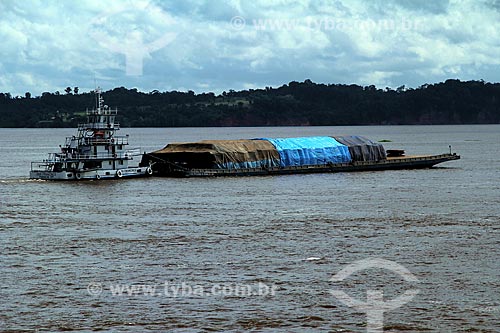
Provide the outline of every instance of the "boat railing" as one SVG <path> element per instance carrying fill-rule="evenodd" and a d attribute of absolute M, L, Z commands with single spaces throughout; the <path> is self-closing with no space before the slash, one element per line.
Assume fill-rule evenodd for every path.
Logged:
<path fill-rule="evenodd" d="M 66 140 L 65 145 L 66 147 L 70 147 L 72 143 L 76 140 L 78 143 L 78 145 L 82 145 L 103 144 L 107 144 L 111 145 L 115 144 L 122 145 L 128 145 L 129 143 L 129 137 L 127 136 L 113 136 L 112 138 L 94 137 L 78 137 L 80 138 L 72 137 L 67 137 Z"/>
<path fill-rule="evenodd" d="M 86 111 L 86 115 L 117 115 L 117 109 L 111 109 L 107 108 L 109 109 L 99 109 L 101 110 L 93 109 L 91 110 L 87 109 Z"/>
<path fill-rule="evenodd" d="M 31 162 L 31 171 L 49 171 L 52 164 L 46 163 L 48 162 L 38 161 L 34 161 L 36 162 Z"/>
<path fill-rule="evenodd" d="M 90 154 L 74 154 L 68 153 L 67 155 L 67 159 L 70 160 L 93 160 L 114 159 L 132 159 L 133 155 L 126 152 L 114 153 L 102 152 L 104 153 Z"/>
<path fill-rule="evenodd" d="M 119 123 L 112 123 L 114 124 L 108 123 L 80 123 L 82 124 L 78 124 L 78 130 L 85 130 L 90 129 L 88 130 L 99 129 L 119 129 L 120 125 Z"/>
<path fill-rule="evenodd" d="M 59 162 L 62 162 L 64 158 L 64 154 L 56 153 L 49 153 L 48 156 L 49 154 L 48 158 L 40 162 L 35 162 L 38 163 L 46 163 L 51 164 Z"/>
<path fill-rule="evenodd" d="M 60 163 L 64 162 L 64 159 L 62 154 L 56 153 L 49 153 L 49 154 L 48 158 L 41 161 L 35 161 L 31 162 L 31 170 L 34 171 L 43 171 L 50 170 L 56 163 Z M 37 169 L 34 167 L 36 165 Z"/>
<path fill-rule="evenodd" d="M 114 145 L 112 144 L 124 145 L 128 145 L 128 137 L 124 136 L 116 136 L 112 138 L 101 138 L 97 137 L 83 138 L 83 144 L 87 145 L 98 144 L 107 144 Z"/>
<path fill-rule="evenodd" d="M 50 153 L 48 158 L 42 161 L 32 161 L 32 170 L 34 164 L 41 166 L 47 167 L 55 164 L 56 163 L 66 163 L 80 160 L 132 160 L 134 156 L 138 156 L 133 149 L 132 151 L 128 151 L 116 153 L 106 152 L 94 154 L 78 153 Z"/>

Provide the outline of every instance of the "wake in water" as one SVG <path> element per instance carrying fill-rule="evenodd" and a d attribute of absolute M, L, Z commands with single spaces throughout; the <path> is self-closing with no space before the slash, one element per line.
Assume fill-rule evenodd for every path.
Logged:
<path fill-rule="evenodd" d="M 0 183 L 3 184 L 18 184 L 23 183 L 42 182 L 46 182 L 46 180 L 30 179 L 26 177 L 27 178 L 22 177 L 24 178 L 12 178 L 0 179 Z"/>

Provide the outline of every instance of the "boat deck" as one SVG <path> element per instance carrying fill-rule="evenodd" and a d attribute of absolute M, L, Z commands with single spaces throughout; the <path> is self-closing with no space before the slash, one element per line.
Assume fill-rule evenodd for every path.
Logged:
<path fill-rule="evenodd" d="M 455 154 L 428 155 L 406 156 L 390 157 L 384 160 L 376 161 L 368 161 L 320 165 L 295 166 L 283 167 L 261 168 L 231 169 L 187 169 L 167 163 L 165 168 L 152 166 L 156 175 L 160 176 L 175 177 L 204 177 L 227 176 L 245 176 L 268 175 L 293 174 L 316 173 L 339 172 L 372 171 L 388 170 L 429 168 L 437 164 L 453 160 L 460 159 L 460 155 Z M 160 161 L 157 165 L 163 165 Z"/>
<path fill-rule="evenodd" d="M 436 156 L 441 156 L 439 155 L 405 155 L 401 156 L 387 157 L 387 160 L 399 160 L 420 158 L 426 158 Z M 447 153 L 446 155 L 448 155 Z"/>

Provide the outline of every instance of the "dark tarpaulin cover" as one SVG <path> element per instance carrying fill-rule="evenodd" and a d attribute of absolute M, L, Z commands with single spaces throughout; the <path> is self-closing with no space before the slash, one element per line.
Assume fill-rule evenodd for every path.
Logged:
<path fill-rule="evenodd" d="M 202 140 L 204 141 L 189 143 L 173 143 L 169 144 L 163 149 L 156 151 L 151 154 L 174 163 L 179 163 L 188 168 L 210 168 L 233 169 L 249 168 L 272 167 L 279 166 L 279 154 L 271 143 L 265 140 Z"/>
<path fill-rule="evenodd" d="M 347 146 L 351 155 L 353 161 L 377 161 L 386 159 L 386 153 L 384 148 L 382 144 L 372 141 L 362 136 L 348 135 L 350 136 L 334 136 L 333 138 L 339 142 Z"/>
<path fill-rule="evenodd" d="M 273 144 L 279 153 L 280 159 L 280 166 L 285 167 L 290 166 L 323 165 L 331 163 L 349 163 L 351 159 L 348 147 L 338 142 L 331 137 L 300 137 L 298 138 L 263 138 L 263 140 L 267 140 Z"/>

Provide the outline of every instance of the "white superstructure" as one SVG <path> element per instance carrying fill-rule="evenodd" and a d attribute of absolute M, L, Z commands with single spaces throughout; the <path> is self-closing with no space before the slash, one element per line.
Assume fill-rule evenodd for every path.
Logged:
<path fill-rule="evenodd" d="M 97 107 L 92 110 L 86 110 L 87 122 L 78 125 L 77 136 L 67 137 L 64 145 L 59 153 L 50 153 L 48 159 L 40 162 L 31 162 L 30 179 L 60 180 L 100 179 L 111 178 L 133 177 L 151 175 L 152 171 L 150 167 L 132 166 L 128 163 L 141 154 L 139 149 L 127 149 L 129 136 L 120 136 L 115 134 L 119 129 L 119 123 L 114 122 L 117 114 L 117 109 L 112 109 L 105 105 L 101 93 L 101 88 L 95 89 Z"/>

